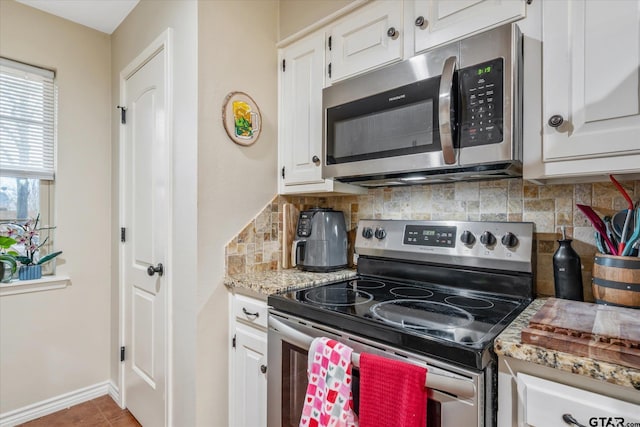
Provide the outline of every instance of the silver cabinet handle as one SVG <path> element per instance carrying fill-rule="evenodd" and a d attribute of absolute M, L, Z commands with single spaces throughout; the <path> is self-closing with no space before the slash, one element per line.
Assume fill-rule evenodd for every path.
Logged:
<path fill-rule="evenodd" d="M 564 120 L 564 118 L 560 115 L 554 115 L 549 118 L 548 123 L 549 127 L 557 128 L 563 124 Z"/>
<path fill-rule="evenodd" d="M 422 16 L 418 16 L 415 20 L 414 24 L 417 27 L 424 30 L 428 25 L 428 20 L 427 20 Z"/>
<path fill-rule="evenodd" d="M 258 318 L 259 316 L 259 312 L 254 312 L 256 313 L 249 312 L 244 306 L 242 309 L 243 313 L 247 316 Z"/>
<path fill-rule="evenodd" d="M 395 28 L 396 27 L 390 27 L 387 31 L 387 36 L 394 39 L 397 38 L 397 37 L 399 33 Z"/>
<path fill-rule="evenodd" d="M 574 425 L 578 427 L 587 427 L 582 424 L 581 424 L 570 414 L 564 414 L 562 415 L 562 419 L 566 424 L 570 425 Z"/>
<path fill-rule="evenodd" d="M 263 364 L 263 365 L 260 366 L 260 370 L 262 374 L 263 372 L 263 374 L 267 372 L 267 366 Z"/>
<path fill-rule="evenodd" d="M 320 158 L 316 155 L 315 154 L 312 158 L 312 162 L 318 165 L 319 165 L 320 161 Z"/>
<path fill-rule="evenodd" d="M 456 57 L 452 56 L 445 60 L 441 77 L 439 92 L 439 127 L 442 152 L 445 164 L 454 164 L 456 161 L 456 156 L 453 145 L 453 141 L 451 117 L 451 99 L 453 80 L 456 67 Z"/>

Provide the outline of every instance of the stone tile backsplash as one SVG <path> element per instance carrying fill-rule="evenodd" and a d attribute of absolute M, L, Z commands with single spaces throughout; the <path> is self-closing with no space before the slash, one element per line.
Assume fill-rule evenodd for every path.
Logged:
<path fill-rule="evenodd" d="M 227 274 L 281 269 L 282 235 L 282 207 L 285 202 L 293 203 L 300 210 L 316 206 L 331 207 L 344 212 L 347 225 L 350 229 L 355 228 L 359 219 L 367 218 L 393 219 L 526 221 L 535 223 L 536 286 L 538 295 L 554 295 L 552 257 L 557 247 L 556 240 L 560 238 L 560 228 L 564 225 L 568 237 L 574 238 L 573 247 L 580 254 L 583 265 L 583 279 L 585 299 L 592 300 L 591 277 L 594 256 L 596 252 L 593 229 L 584 215 L 575 207 L 576 203 L 591 205 L 600 216 L 611 215 L 626 207 L 626 201 L 610 182 L 581 184 L 539 185 L 518 179 L 486 181 L 370 189 L 366 195 L 321 197 L 313 196 L 276 196 L 226 247 L 225 256 Z M 621 182 L 634 201 L 640 199 L 640 180 Z"/>

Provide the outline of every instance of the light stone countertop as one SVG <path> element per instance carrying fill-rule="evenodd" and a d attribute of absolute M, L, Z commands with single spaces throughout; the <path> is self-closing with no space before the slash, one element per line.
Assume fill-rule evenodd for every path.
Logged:
<path fill-rule="evenodd" d="M 499 356 L 505 356 L 520 360 L 537 364 L 611 383 L 640 390 L 640 370 L 590 358 L 577 356 L 550 349 L 527 344 L 521 342 L 521 330 L 528 326 L 530 318 L 543 306 L 547 299 L 535 299 L 496 339 L 494 343 L 495 352 Z"/>
<path fill-rule="evenodd" d="M 265 298 L 269 295 L 277 292 L 294 290 L 330 282 L 345 280 L 356 276 L 357 272 L 353 269 L 346 269 L 325 273 L 318 273 L 302 271 L 297 269 L 288 269 L 284 270 L 279 270 L 251 273 L 247 273 L 225 277 L 224 282 L 225 286 L 231 290 L 246 293 L 257 294 Z"/>

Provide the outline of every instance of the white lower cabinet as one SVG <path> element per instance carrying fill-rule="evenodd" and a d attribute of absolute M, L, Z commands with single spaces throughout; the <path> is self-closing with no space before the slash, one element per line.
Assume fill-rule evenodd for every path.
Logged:
<path fill-rule="evenodd" d="M 243 295 L 231 294 L 230 299 L 230 312 L 232 317 L 230 321 L 232 341 L 229 358 L 230 364 L 229 387 L 229 427 L 266 427 L 267 423 L 267 332 L 267 306 L 265 301 L 247 297 Z"/>
<path fill-rule="evenodd" d="M 640 406 L 577 388 L 525 374 L 517 373 L 519 403 L 518 416 L 518 425 L 537 427 L 547 427 L 571 425 L 621 425 L 625 426 L 629 423 L 640 423 Z"/>
<path fill-rule="evenodd" d="M 632 388 L 613 384 L 606 381 L 594 379 L 584 375 L 575 374 L 528 362 L 511 358 L 500 357 L 498 377 L 498 427 L 531 427 L 604 426 L 631 426 L 640 425 L 640 393 Z"/>

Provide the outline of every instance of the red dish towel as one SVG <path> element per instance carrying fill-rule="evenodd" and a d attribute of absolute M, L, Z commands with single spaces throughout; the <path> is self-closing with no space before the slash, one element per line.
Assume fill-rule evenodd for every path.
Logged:
<path fill-rule="evenodd" d="M 425 385 L 427 370 L 422 367 L 369 354 L 362 353 L 360 359 L 360 396 L 359 415 L 360 427 L 426 427 L 426 418 L 427 392 Z"/>

